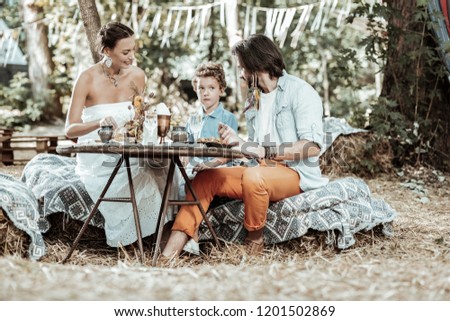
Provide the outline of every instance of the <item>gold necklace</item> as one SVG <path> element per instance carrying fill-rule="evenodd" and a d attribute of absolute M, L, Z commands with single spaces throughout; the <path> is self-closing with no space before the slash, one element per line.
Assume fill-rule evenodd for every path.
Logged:
<path fill-rule="evenodd" d="M 120 75 L 120 69 L 119 71 L 116 75 L 112 76 L 110 73 L 109 74 L 105 68 L 105 67 L 102 63 L 102 69 L 104 74 L 113 84 L 116 88 L 119 84 L 118 79 L 119 73 Z"/>

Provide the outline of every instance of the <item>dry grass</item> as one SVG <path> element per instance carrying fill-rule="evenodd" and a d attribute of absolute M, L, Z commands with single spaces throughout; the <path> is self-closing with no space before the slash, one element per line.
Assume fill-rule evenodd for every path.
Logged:
<path fill-rule="evenodd" d="M 183 257 L 170 268 L 150 268 L 151 253 L 150 240 L 145 240 L 146 261 L 142 266 L 137 259 L 137 247 L 133 246 L 117 249 L 107 247 L 101 230 L 90 228 L 68 264 L 63 265 L 59 263 L 81 225 L 77 222 L 68 222 L 62 230 L 61 224 L 45 237 L 49 252 L 40 262 L 32 262 L 24 257 L 29 239 L 0 214 L 0 251 L 3 255 L 0 259 L 0 300 L 229 300 L 450 300 L 450 294 L 450 176 L 440 183 L 430 169 L 422 168 L 418 170 L 406 168 L 404 177 L 383 176 L 367 181 L 374 196 L 383 198 L 400 213 L 395 222 L 395 236 L 391 238 L 384 237 L 377 229 L 356 235 L 356 244 L 349 249 L 340 251 L 325 243 L 326 233 L 311 232 L 299 239 L 266 248 L 263 257 L 247 257 L 238 244 L 227 244 L 222 252 L 208 243 L 202 245 L 203 255 L 194 258 Z M 414 191 L 401 186 L 401 182 L 411 178 L 422 179 L 431 203 L 422 204 Z M 20 176 L 21 167 L 2 167 L 0 171 Z M 61 216 L 54 216 L 53 220 L 62 221 Z"/>
<path fill-rule="evenodd" d="M 322 172 L 327 175 L 338 177 L 352 173 L 362 177 L 374 177 L 375 169 L 383 173 L 392 174 L 393 170 L 392 164 L 393 154 L 390 144 L 387 140 L 378 140 L 375 134 L 367 132 L 363 132 L 345 136 L 338 136 L 330 147 L 320 159 L 321 163 Z M 370 164 L 374 170 L 368 171 Z M 371 151 L 366 147 L 373 146 Z"/>

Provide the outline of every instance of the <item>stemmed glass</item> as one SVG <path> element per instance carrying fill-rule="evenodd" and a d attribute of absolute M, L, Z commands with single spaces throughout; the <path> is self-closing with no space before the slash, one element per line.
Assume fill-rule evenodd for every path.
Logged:
<path fill-rule="evenodd" d="M 152 143 L 156 143 L 157 141 L 156 133 L 157 127 L 157 115 L 155 110 L 147 110 L 146 112 L 145 110 L 145 115 L 143 135 L 143 144 L 146 144 L 150 142 Z"/>
<path fill-rule="evenodd" d="M 160 141 L 160 145 L 164 143 L 164 139 L 167 135 L 168 132 L 170 128 L 170 120 L 171 116 L 169 115 L 158 115 L 157 118 L 157 130 L 158 136 L 162 137 L 161 138 Z"/>
<path fill-rule="evenodd" d="M 197 142 L 199 134 L 200 134 L 202 128 L 202 124 L 203 118 L 202 120 L 202 115 L 198 113 L 193 113 L 195 114 L 191 114 L 189 120 L 189 125 L 190 129 L 193 133 L 194 139 L 194 143 Z"/>

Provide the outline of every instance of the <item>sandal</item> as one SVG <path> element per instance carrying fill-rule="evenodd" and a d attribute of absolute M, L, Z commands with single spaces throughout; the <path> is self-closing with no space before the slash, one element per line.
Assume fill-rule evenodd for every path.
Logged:
<path fill-rule="evenodd" d="M 245 252 L 249 255 L 261 255 L 264 249 L 264 242 L 259 243 L 248 239 L 244 240 L 244 246 Z"/>
<path fill-rule="evenodd" d="M 195 241 L 195 240 L 191 238 L 185 245 L 183 248 L 183 251 L 187 252 L 194 255 L 199 256 L 200 254 L 199 243 Z"/>

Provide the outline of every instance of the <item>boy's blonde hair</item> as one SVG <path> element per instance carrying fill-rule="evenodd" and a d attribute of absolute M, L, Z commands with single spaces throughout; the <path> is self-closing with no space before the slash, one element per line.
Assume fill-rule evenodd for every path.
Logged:
<path fill-rule="evenodd" d="M 195 72 L 195 76 L 196 76 L 192 81 L 193 86 L 195 86 L 196 86 L 198 77 L 214 77 L 218 82 L 221 89 L 224 90 L 226 89 L 227 85 L 225 78 L 225 74 L 222 65 L 218 63 L 208 62 L 204 63 L 202 63 L 198 65 Z M 194 87 L 195 92 L 196 88 Z"/>

